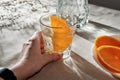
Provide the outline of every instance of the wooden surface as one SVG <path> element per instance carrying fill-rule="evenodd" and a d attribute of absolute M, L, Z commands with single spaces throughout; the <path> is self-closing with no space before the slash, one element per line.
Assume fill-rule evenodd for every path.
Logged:
<path fill-rule="evenodd" d="M 75 53 L 73 51 L 71 54 L 71 57 L 66 59 L 62 60 L 52 63 L 51 63 L 46 66 L 38 73 L 29 79 L 30 80 L 49 80 L 47 79 L 52 80 L 99 80 L 97 79 L 104 80 L 116 80 L 110 76 L 106 74 L 98 68 L 93 65 Z"/>
<path fill-rule="evenodd" d="M 82 37 L 92 42 L 93 42 L 96 37 L 102 35 L 113 35 L 120 34 L 120 29 L 114 28 L 116 27 L 109 26 L 99 23 L 89 20 L 89 23 L 79 31 L 76 31 L 76 35 L 77 34 Z"/>

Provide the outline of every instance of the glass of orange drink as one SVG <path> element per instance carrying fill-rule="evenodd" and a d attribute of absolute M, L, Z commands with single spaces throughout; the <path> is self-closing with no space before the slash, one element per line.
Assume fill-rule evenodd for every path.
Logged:
<path fill-rule="evenodd" d="M 71 45 L 74 35 L 74 30 L 75 32 L 74 26 L 70 25 L 67 21 L 59 16 L 58 16 L 54 14 L 49 14 L 41 16 L 40 21 L 40 25 L 42 32 L 42 34 L 44 42 L 44 53 L 49 53 L 47 54 L 54 53 L 59 53 L 63 55 L 63 58 L 66 58 L 70 56 L 71 49 Z"/>

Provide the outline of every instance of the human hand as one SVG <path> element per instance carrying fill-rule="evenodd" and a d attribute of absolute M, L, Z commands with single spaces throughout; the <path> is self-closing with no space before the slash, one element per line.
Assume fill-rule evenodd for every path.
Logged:
<path fill-rule="evenodd" d="M 41 34 L 41 32 L 36 32 L 28 41 L 24 43 L 21 54 L 20 58 L 15 66 L 14 66 L 10 69 L 13 71 L 17 78 L 17 80 L 22 80 L 27 78 L 31 76 L 37 72 L 44 66 L 48 63 L 54 61 L 59 60 L 61 57 L 61 55 L 56 53 L 48 54 L 43 54 L 43 42 Z"/>

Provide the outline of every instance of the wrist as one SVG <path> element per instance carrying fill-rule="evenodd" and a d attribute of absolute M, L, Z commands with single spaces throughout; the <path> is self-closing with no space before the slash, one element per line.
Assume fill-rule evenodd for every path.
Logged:
<path fill-rule="evenodd" d="M 0 80 L 3 80 L 5 79 L 2 79 L 0 76 Z"/>
<path fill-rule="evenodd" d="M 26 75 L 28 75 L 24 65 L 20 64 L 16 64 L 18 65 L 13 66 L 11 69 L 17 78 L 17 80 L 25 80 L 28 76 Z"/>
<path fill-rule="evenodd" d="M 36 67 L 33 68 L 31 65 L 30 66 L 28 62 L 24 62 L 24 63 L 19 62 L 19 63 L 12 67 L 11 69 L 17 78 L 17 80 L 25 80 L 29 77 L 33 75 L 35 73 L 31 70 L 33 69 Z M 28 66 L 30 67 L 27 67 Z"/>
<path fill-rule="evenodd" d="M 22 75 L 24 74 L 20 73 L 24 70 L 21 69 L 21 66 L 15 66 L 11 68 L 11 69 L 16 77 L 17 77 L 17 80 L 23 80 L 23 76 Z"/>

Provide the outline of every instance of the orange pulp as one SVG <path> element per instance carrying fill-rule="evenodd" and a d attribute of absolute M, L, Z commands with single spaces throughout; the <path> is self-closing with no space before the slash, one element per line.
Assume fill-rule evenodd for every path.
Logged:
<path fill-rule="evenodd" d="M 52 29 L 54 33 L 53 38 L 52 36 L 52 41 L 54 52 L 62 52 L 66 49 L 67 49 L 70 44 L 71 44 L 73 37 L 74 32 L 73 29 L 71 29 L 65 20 L 57 16 L 50 16 L 50 24 Z"/>

